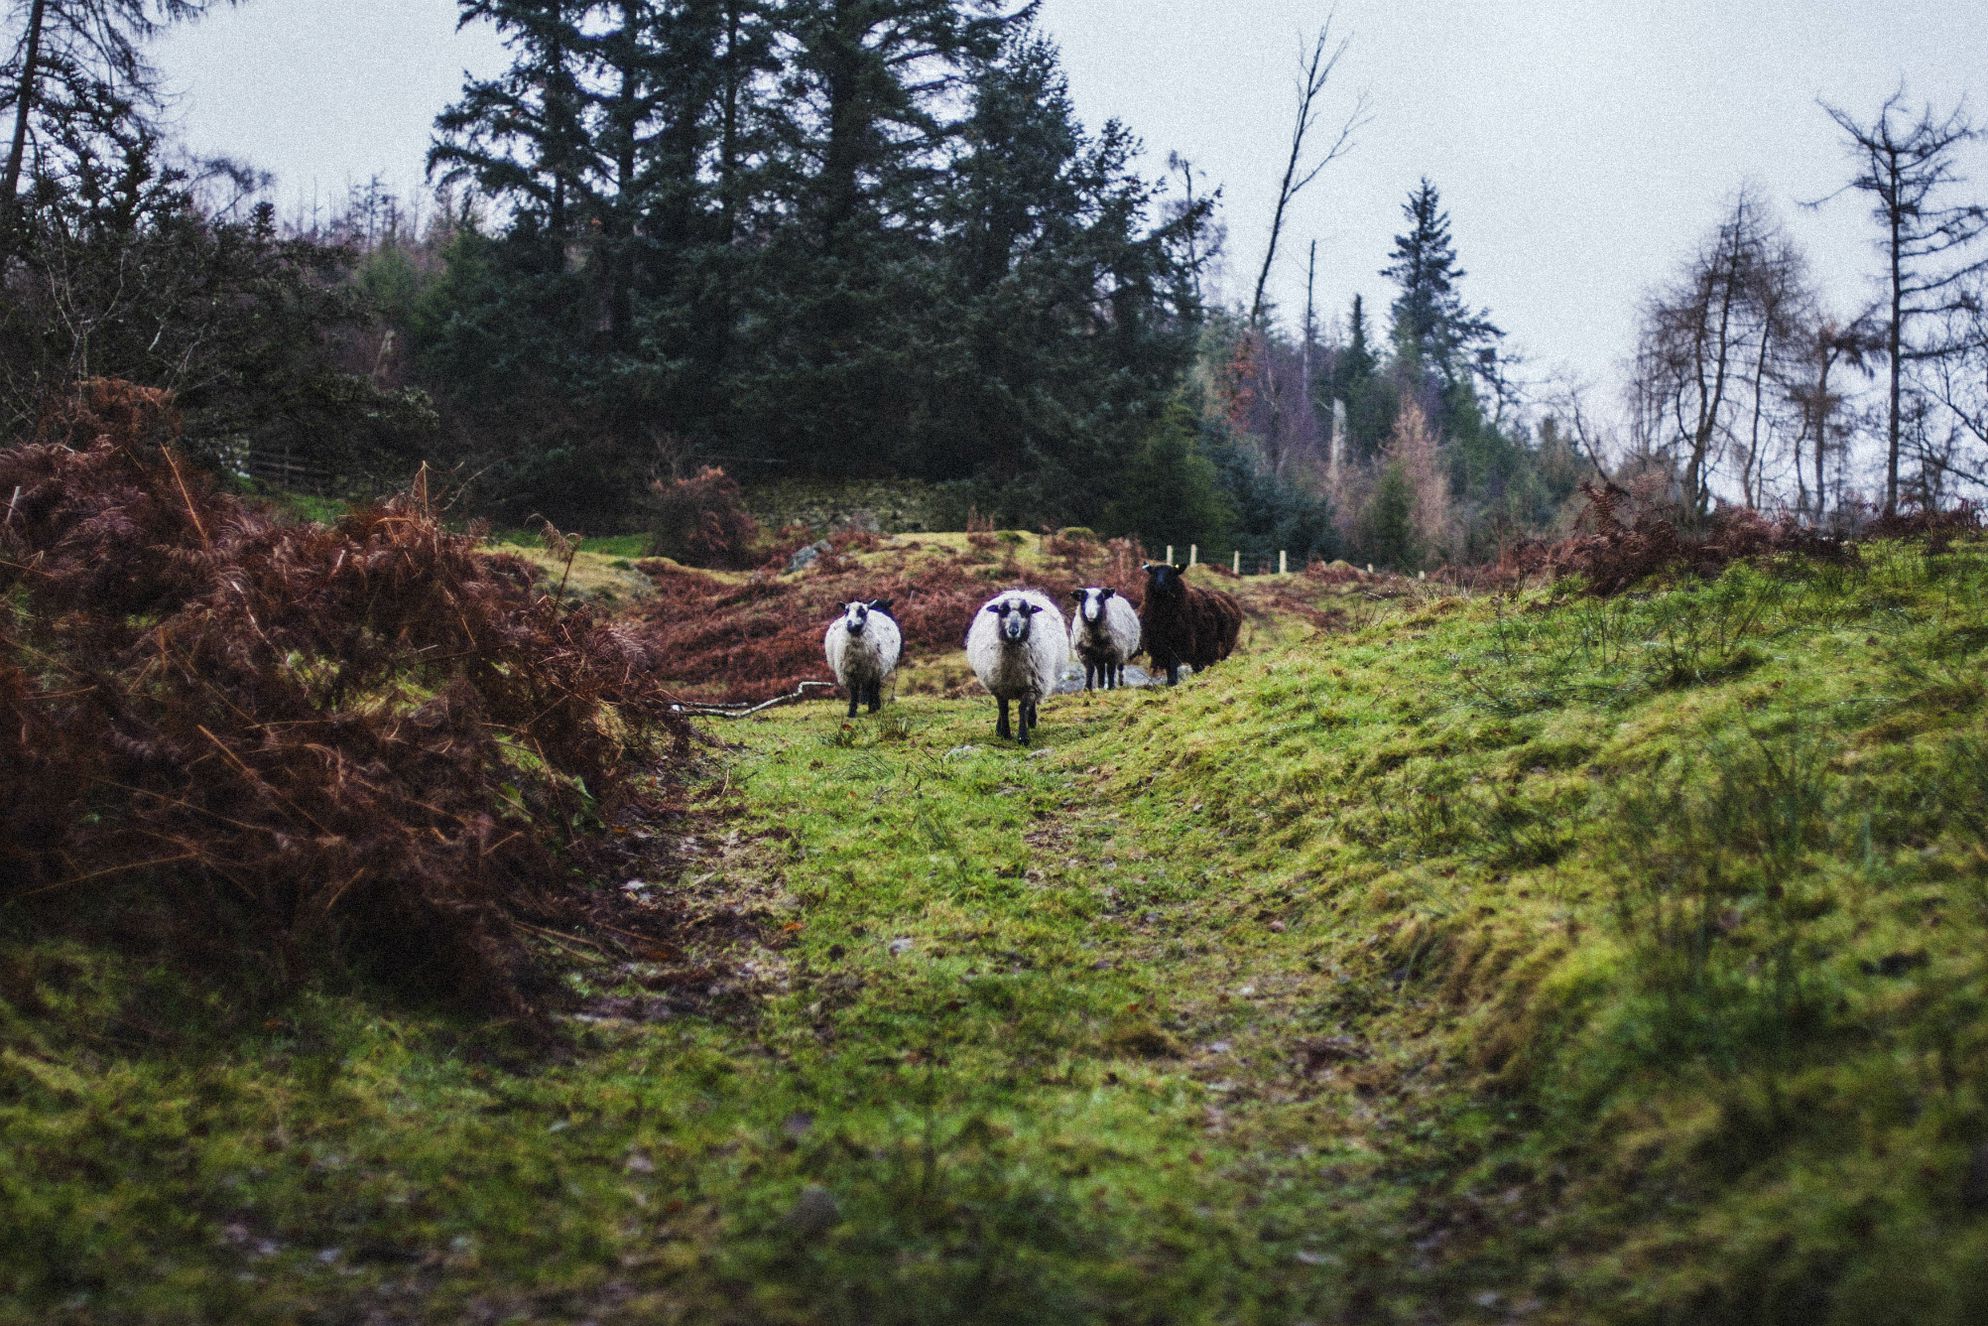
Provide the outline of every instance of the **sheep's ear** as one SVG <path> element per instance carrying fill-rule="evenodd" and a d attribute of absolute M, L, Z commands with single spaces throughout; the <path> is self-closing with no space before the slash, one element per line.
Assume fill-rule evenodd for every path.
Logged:
<path fill-rule="evenodd" d="M 1177 573 L 1184 574 L 1190 569 L 1186 564 L 1175 564 L 1174 568 Z"/>
<path fill-rule="evenodd" d="M 882 612 L 887 614 L 893 603 L 891 598 L 878 598 L 870 601 L 868 607 L 874 611 Z"/>
<path fill-rule="evenodd" d="M 1037 614 L 1042 610 L 1041 605 L 1034 603 L 1025 603 L 1021 606 L 1027 614 L 1032 616 Z"/>
<path fill-rule="evenodd" d="M 1100 595 L 1100 599 L 1108 599 L 1114 596 L 1116 592 L 1113 588 L 1107 587 L 1101 590 Z"/>
<path fill-rule="evenodd" d="M 1155 573 L 1159 568 L 1159 564 L 1149 563 L 1144 563 L 1142 567 L 1143 572 L 1149 576 Z"/>
<path fill-rule="evenodd" d="M 999 614 L 1001 611 L 1001 605 L 997 602 L 986 605 L 984 611 L 991 614 Z"/>

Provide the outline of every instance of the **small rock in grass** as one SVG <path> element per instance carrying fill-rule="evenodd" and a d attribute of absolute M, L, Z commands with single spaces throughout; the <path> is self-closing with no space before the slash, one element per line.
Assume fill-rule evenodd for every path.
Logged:
<path fill-rule="evenodd" d="M 797 572 L 811 566 L 825 554 L 832 550 L 832 545 L 828 540 L 824 539 L 798 549 L 791 555 L 785 569 L 787 573 Z"/>
<path fill-rule="evenodd" d="M 889 941 L 888 950 L 891 955 L 896 956 L 901 955 L 911 950 L 914 946 L 914 941 L 907 937 L 901 937 Z"/>
<path fill-rule="evenodd" d="M 653 1159 L 641 1150 L 634 1150 L 629 1153 L 625 1161 L 624 1168 L 627 1173 L 644 1176 L 653 1174 L 656 1168 Z"/>
<path fill-rule="evenodd" d="M 793 1138 L 798 1138 L 806 1134 L 811 1128 L 814 1122 L 814 1116 L 809 1111 L 794 1111 L 784 1119 L 781 1126 L 784 1134 Z"/>
<path fill-rule="evenodd" d="M 787 1217 L 788 1226 L 802 1236 L 812 1237 L 825 1232 L 836 1224 L 841 1218 L 839 1202 L 832 1193 L 823 1187 L 811 1184 L 802 1189 Z"/>

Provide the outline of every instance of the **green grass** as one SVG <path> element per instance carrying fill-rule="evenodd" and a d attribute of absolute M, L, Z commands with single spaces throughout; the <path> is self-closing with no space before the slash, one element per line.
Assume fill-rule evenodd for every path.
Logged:
<path fill-rule="evenodd" d="M 1572 592 L 1368 603 L 1339 635 L 1280 622 L 1247 654 L 1176 690 L 1055 699 L 1032 752 L 994 740 L 991 703 L 918 697 L 847 725 L 828 704 L 725 725 L 720 785 L 733 808 L 675 889 L 759 913 L 766 944 L 739 947 L 707 979 L 749 994 L 654 1021 L 573 1021 L 563 1047 L 326 988 L 254 1015 L 104 952 L 13 937 L 0 946 L 0 1225 L 0 1318 L 89 1322 L 325 1319 L 868 1322 L 1448 1321 L 1966 1323 L 1988 1309 L 1988 721 L 1988 555 L 1886 544 L 1855 568 L 1736 569 L 1714 582 L 1596 602 Z M 642 967 L 575 969 L 582 990 L 642 995 Z"/>

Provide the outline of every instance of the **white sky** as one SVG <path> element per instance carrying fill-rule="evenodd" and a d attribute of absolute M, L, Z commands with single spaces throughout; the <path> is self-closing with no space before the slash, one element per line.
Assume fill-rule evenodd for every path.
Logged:
<path fill-rule="evenodd" d="M 1319 305 L 1336 317 L 1358 290 L 1382 316 L 1391 294 L 1380 275 L 1409 189 L 1426 173 L 1450 210 L 1468 301 L 1487 307 L 1537 373 L 1563 365 L 1611 392 L 1632 343 L 1636 300 L 1677 265 L 1744 180 L 1777 206 L 1836 303 L 1847 309 L 1863 300 L 1875 262 L 1862 203 L 1846 196 L 1817 213 L 1797 206 L 1837 188 L 1848 168 L 1819 96 L 1866 115 L 1903 79 L 1911 96 L 1947 107 L 1963 95 L 1988 120 L 1988 14 L 1976 0 L 1342 0 L 1336 22 L 1353 44 L 1324 100 L 1323 135 L 1366 89 L 1375 115 L 1350 154 L 1322 174 L 1291 215 L 1271 289 L 1292 324 L 1301 312 L 1306 244 L 1319 240 Z M 456 32 L 454 0 L 254 0 L 169 36 L 157 54 L 180 98 L 182 128 L 197 150 L 238 155 L 276 174 L 278 204 L 287 213 L 379 174 L 405 195 L 417 191 L 433 115 L 457 95 L 465 69 L 494 72 L 503 56 L 487 26 Z M 1043 0 L 1042 25 L 1062 44 L 1076 103 L 1089 124 L 1116 115 L 1144 138 L 1150 175 L 1177 149 L 1224 190 L 1232 299 L 1245 299 L 1262 253 L 1290 123 L 1298 47 L 1331 6 L 1306 0 Z M 1978 196 L 1988 196 L 1988 149 L 1971 158 Z"/>

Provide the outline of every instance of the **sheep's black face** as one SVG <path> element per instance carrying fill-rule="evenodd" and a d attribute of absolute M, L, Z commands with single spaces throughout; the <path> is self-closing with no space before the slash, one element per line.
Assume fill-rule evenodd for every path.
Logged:
<path fill-rule="evenodd" d="M 1027 639 L 1034 616 L 1041 610 L 1039 605 L 1018 599 L 1004 599 L 987 606 L 986 611 L 999 617 L 999 630 L 1002 637 L 1009 642 L 1019 642 Z"/>
<path fill-rule="evenodd" d="M 1185 589 L 1183 575 L 1187 568 L 1177 564 L 1155 563 L 1145 565 L 1144 569 L 1149 578 L 1148 587 L 1149 596 L 1168 598 L 1181 596 Z"/>
<path fill-rule="evenodd" d="M 846 607 L 844 617 L 844 626 L 850 635 L 861 635 L 865 629 L 871 609 L 867 604 L 860 602 L 851 602 Z"/>

